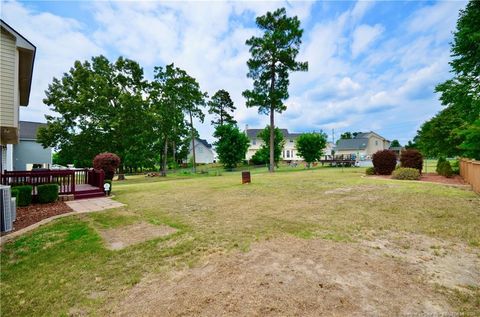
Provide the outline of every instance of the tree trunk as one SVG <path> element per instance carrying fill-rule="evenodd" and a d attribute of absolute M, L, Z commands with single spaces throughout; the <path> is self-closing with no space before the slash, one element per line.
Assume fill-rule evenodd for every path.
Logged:
<path fill-rule="evenodd" d="M 275 163 L 274 158 L 275 160 L 274 153 L 274 145 L 275 139 L 274 141 L 275 133 L 274 135 L 275 130 L 274 121 L 274 109 L 275 108 L 271 107 L 270 112 L 270 159 L 269 172 L 274 172 L 274 165 Z"/>
<path fill-rule="evenodd" d="M 274 139 L 275 133 L 274 135 L 275 130 L 274 121 L 274 114 L 275 108 L 274 101 L 272 97 L 275 89 L 275 61 L 273 61 L 272 66 L 271 82 L 270 93 L 271 102 L 270 113 L 270 157 L 269 172 L 273 173 L 274 171 L 274 166 L 275 162 L 274 159 Z"/>
<path fill-rule="evenodd" d="M 168 150 L 168 139 L 165 139 L 164 146 L 163 156 L 162 161 L 162 165 L 161 176 L 164 177 L 166 176 L 166 170 Z"/>
<path fill-rule="evenodd" d="M 173 164 L 174 172 L 176 172 L 176 168 L 177 164 L 176 159 L 176 144 L 175 140 L 173 140 L 172 145 L 173 150 L 172 152 L 173 160 Z"/>
<path fill-rule="evenodd" d="M 192 148 L 193 168 L 193 173 L 196 173 L 196 162 L 195 145 L 195 139 L 194 135 L 193 122 L 192 114 L 191 112 L 189 113 L 190 117 L 191 134 Z"/>

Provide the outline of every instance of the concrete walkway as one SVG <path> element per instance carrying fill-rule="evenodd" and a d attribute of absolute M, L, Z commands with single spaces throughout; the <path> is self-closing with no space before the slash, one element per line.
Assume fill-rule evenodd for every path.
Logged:
<path fill-rule="evenodd" d="M 108 197 L 102 197 L 100 198 L 84 199 L 73 201 L 66 202 L 67 205 L 75 211 L 66 213 L 44 219 L 27 227 L 21 229 L 8 234 L 4 236 L 0 237 L 0 247 L 7 242 L 12 240 L 26 233 L 52 221 L 56 219 L 61 218 L 72 215 L 92 212 L 105 210 L 112 208 L 116 208 L 124 206 L 122 203 L 115 201 Z"/>
<path fill-rule="evenodd" d="M 102 197 L 100 198 L 82 199 L 71 201 L 65 203 L 76 212 L 82 212 L 99 211 L 107 209 L 116 208 L 124 206 L 122 203 L 115 201 L 108 197 Z"/>

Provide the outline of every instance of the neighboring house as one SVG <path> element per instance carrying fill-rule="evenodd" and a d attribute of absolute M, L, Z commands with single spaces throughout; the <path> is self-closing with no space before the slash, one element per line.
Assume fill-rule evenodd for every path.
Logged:
<path fill-rule="evenodd" d="M 50 168 L 52 161 L 52 148 L 45 148 L 39 143 L 37 143 L 37 135 L 38 129 L 42 126 L 46 126 L 46 124 L 34 122 L 19 121 L 20 131 L 20 143 L 13 145 L 13 169 L 19 171 L 26 170 L 30 170 L 33 168 Z"/>
<path fill-rule="evenodd" d="M 335 144 L 331 142 L 327 142 L 326 147 L 323 152 L 324 152 L 323 155 L 334 155 L 336 150 L 336 148 Z"/>
<path fill-rule="evenodd" d="M 389 149 L 390 145 L 390 141 L 381 136 L 374 132 L 370 131 L 365 133 L 358 133 L 354 138 L 350 139 L 339 139 L 336 146 L 335 155 L 355 155 L 361 159 L 370 159 L 375 152 L 382 150 Z"/>
<path fill-rule="evenodd" d="M 216 154 L 211 144 L 209 144 L 206 140 L 197 138 L 195 140 L 195 153 L 196 163 L 199 164 L 205 164 L 214 163 L 216 160 Z M 189 163 L 192 158 L 193 154 L 192 148 L 192 144 L 190 144 L 189 153 L 187 159 Z"/>
<path fill-rule="evenodd" d="M 19 119 L 19 107 L 28 105 L 29 101 L 36 47 L 20 34 L 2 20 L 0 20 L 1 31 L 0 46 L 0 69 L 1 73 L 0 86 L 0 142 L 1 150 L 0 171 L 13 169 L 13 145 L 18 143 L 20 134 Z"/>
<path fill-rule="evenodd" d="M 303 133 L 291 133 L 286 129 L 280 129 L 285 141 L 284 146 L 282 152 L 281 160 L 286 161 L 303 161 L 303 159 L 298 153 L 296 146 L 296 139 Z M 246 159 L 250 160 L 256 152 L 260 149 L 264 142 L 258 135 L 263 129 L 250 129 L 247 127 L 245 131 L 247 136 L 250 141 L 250 144 L 246 155 Z M 334 147 L 333 143 L 329 142 L 324 150 L 324 155 L 331 155 L 332 151 Z"/>

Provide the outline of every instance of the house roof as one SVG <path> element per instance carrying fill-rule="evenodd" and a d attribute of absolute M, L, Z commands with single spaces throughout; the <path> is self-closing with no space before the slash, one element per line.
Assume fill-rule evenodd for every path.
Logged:
<path fill-rule="evenodd" d="M 20 129 L 20 140 L 36 140 L 37 138 L 38 129 L 43 126 L 47 126 L 47 124 L 43 123 L 24 121 L 19 121 Z"/>
<path fill-rule="evenodd" d="M 342 139 L 338 140 L 338 142 L 336 146 L 337 151 L 346 150 L 365 150 L 368 144 L 368 138 L 355 138 L 353 139 Z"/>
<path fill-rule="evenodd" d="M 29 102 L 32 81 L 32 77 L 35 57 L 36 51 L 36 47 L 29 41 L 5 22 L 0 19 L 0 25 L 2 30 L 8 33 L 15 38 L 15 44 L 18 50 L 19 54 L 19 88 L 20 96 L 19 101 L 20 105 L 27 106 Z"/>
<path fill-rule="evenodd" d="M 377 133 L 376 133 L 372 131 L 368 132 L 361 132 L 357 134 L 354 138 L 367 138 L 371 135 L 374 135 L 384 140 L 388 141 L 388 140 Z"/>
<path fill-rule="evenodd" d="M 291 133 L 287 130 L 289 129 L 280 129 L 280 130 L 282 134 L 285 139 L 292 138 L 296 138 L 302 134 L 303 133 Z M 264 130 L 265 129 L 246 129 L 246 133 L 248 138 L 253 139 L 251 138 L 256 138 L 260 132 Z"/>
<path fill-rule="evenodd" d="M 196 138 L 197 141 L 202 144 L 206 147 L 208 148 L 212 148 L 212 145 L 207 142 L 206 140 L 198 138 Z"/>

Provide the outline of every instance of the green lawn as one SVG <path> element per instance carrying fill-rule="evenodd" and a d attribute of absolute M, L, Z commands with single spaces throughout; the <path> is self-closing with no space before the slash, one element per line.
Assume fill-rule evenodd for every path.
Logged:
<path fill-rule="evenodd" d="M 179 174 L 162 178 L 146 178 L 142 176 L 130 176 L 125 182 L 113 182 L 114 198 L 128 206 L 122 208 L 60 219 L 38 229 L 6 245 L 1 252 L 1 311 L 3 316 L 67 315 L 73 312 L 81 312 L 94 315 L 107 302 L 113 301 L 147 275 L 195 265 L 203 257 L 209 254 L 237 249 L 247 252 L 251 243 L 287 234 L 303 238 L 320 238 L 343 242 L 352 242 L 370 238 L 385 231 L 410 232 L 464 243 L 480 250 L 480 197 L 467 189 L 434 184 L 363 178 L 363 168 L 319 168 L 308 170 L 298 167 L 281 169 L 273 175 L 260 168 L 252 172 L 252 184 L 242 186 L 240 172 L 222 172 L 220 177 L 212 173 L 194 175 Z M 172 226 L 178 230 L 176 234 L 135 245 L 119 251 L 108 251 L 96 231 L 103 228 L 115 228 L 141 221 Z M 458 293 L 451 299 L 468 312 L 476 309 L 473 298 L 480 295 L 480 291 L 475 289 L 473 295 Z"/>

